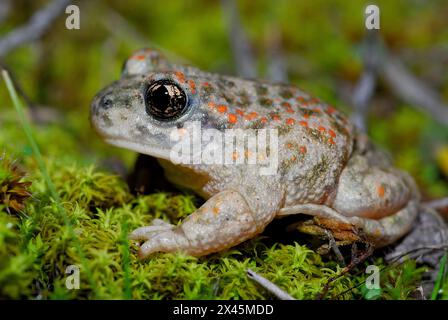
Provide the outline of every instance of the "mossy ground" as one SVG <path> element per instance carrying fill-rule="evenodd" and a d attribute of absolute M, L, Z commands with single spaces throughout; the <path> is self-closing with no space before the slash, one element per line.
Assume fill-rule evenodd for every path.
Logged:
<path fill-rule="evenodd" d="M 82 298 L 111 299 L 268 299 L 273 297 L 246 276 L 246 269 L 250 268 L 273 282 L 298 299 L 315 299 L 329 279 L 336 276 L 341 269 L 335 262 L 325 260 L 306 245 L 295 242 L 280 244 L 267 236 L 260 236 L 230 250 L 200 258 L 195 258 L 179 254 L 155 254 L 145 261 L 138 261 L 136 253 L 137 246 L 126 238 L 130 230 L 148 224 L 153 218 L 161 218 L 176 224 L 197 208 L 198 199 L 192 194 L 171 194 L 162 192 L 137 196 L 132 195 L 122 178 L 97 166 L 87 152 L 81 152 L 77 140 L 81 133 L 61 125 L 46 125 L 35 128 L 34 135 L 42 149 L 45 164 L 58 193 L 69 223 L 64 218 L 49 190 L 13 113 L 6 112 L 3 121 L 3 134 L 0 138 L 6 157 L 14 157 L 28 174 L 23 180 L 32 181 L 31 189 L 33 196 L 26 203 L 25 209 L 17 213 L 8 213 L 5 206 L 0 207 L 0 298 L 60 299 Z M 362 287 L 349 290 L 362 282 L 365 275 L 360 267 L 361 276 L 343 276 L 331 284 L 327 298 L 340 299 L 381 298 L 405 299 L 410 297 L 419 281 L 423 270 L 411 262 L 382 272 L 383 290 L 373 292 Z M 66 286 L 66 267 L 76 264 L 80 269 L 80 290 L 68 290 Z M 378 259 L 376 263 L 381 269 L 386 266 Z"/>

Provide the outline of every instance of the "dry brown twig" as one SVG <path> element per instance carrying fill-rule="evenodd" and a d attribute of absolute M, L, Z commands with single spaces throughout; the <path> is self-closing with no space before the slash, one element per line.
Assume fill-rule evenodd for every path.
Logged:
<path fill-rule="evenodd" d="M 256 282 L 279 299 L 282 300 L 297 300 L 294 298 L 286 292 L 268 280 L 254 272 L 253 270 L 249 269 L 247 269 L 247 273 L 248 277 Z"/>
<path fill-rule="evenodd" d="M 32 15 L 29 21 L 23 25 L 13 30 L 0 40 L 0 57 L 5 55 L 20 45 L 37 40 L 45 33 L 60 14 L 69 4 L 71 0 L 54 0 L 46 6 Z"/>
<path fill-rule="evenodd" d="M 237 5 L 234 0 L 221 0 L 222 6 L 229 30 L 229 38 L 238 74 L 243 77 L 252 78 L 256 77 L 257 74 L 252 51 L 248 38 L 242 27 L 238 10 Z"/>
<path fill-rule="evenodd" d="M 430 114 L 435 120 L 444 125 L 448 125 L 448 105 L 443 102 L 439 94 L 409 72 L 399 59 L 391 55 L 386 53 L 386 57 L 380 67 L 380 72 L 381 76 L 388 85 L 395 95 L 404 101 Z"/>
<path fill-rule="evenodd" d="M 283 50 L 282 40 L 282 36 L 281 31 L 277 25 L 271 25 L 268 29 L 267 49 L 268 53 L 269 61 L 267 76 L 270 81 L 275 82 L 288 83 L 287 62 Z"/>
<path fill-rule="evenodd" d="M 448 208 L 448 197 L 444 198 L 442 198 L 434 200 L 428 201 L 424 203 L 423 204 L 424 207 L 432 209 L 439 210 Z"/>
<path fill-rule="evenodd" d="M 377 81 L 378 55 L 374 49 L 378 35 L 375 31 L 370 31 L 365 37 L 363 46 L 363 59 L 365 67 L 363 72 L 355 87 L 352 98 L 352 102 L 354 109 L 352 117 L 352 120 L 356 127 L 363 133 L 367 133 L 367 126 L 366 122 L 369 103 L 374 93 Z"/>
<path fill-rule="evenodd" d="M 14 49 L 22 45 L 36 40 L 40 38 L 45 34 L 56 19 L 64 10 L 69 5 L 70 1 L 68 0 L 54 0 L 40 10 L 34 13 L 27 23 L 9 32 L 7 35 L 0 39 L 0 57 L 4 56 Z M 17 80 L 13 75 L 13 73 L 9 70 L 16 89 L 21 97 L 24 99 L 27 105 L 31 110 L 35 111 L 34 104 L 19 84 Z M 0 63 L 0 68 L 7 70 L 8 68 Z"/>

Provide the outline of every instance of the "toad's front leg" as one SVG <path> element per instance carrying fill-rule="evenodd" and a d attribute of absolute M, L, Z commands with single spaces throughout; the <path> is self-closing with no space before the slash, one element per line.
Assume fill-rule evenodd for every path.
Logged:
<path fill-rule="evenodd" d="M 155 252 L 173 252 L 178 251 L 196 256 L 200 256 L 232 247 L 260 233 L 276 214 L 280 206 L 280 197 L 272 198 L 272 195 L 256 194 L 231 189 L 220 192 L 209 199 L 206 203 L 193 213 L 178 227 L 158 226 L 140 228 L 131 234 L 130 238 L 137 240 L 147 240 L 140 247 L 139 255 L 142 259 Z"/>

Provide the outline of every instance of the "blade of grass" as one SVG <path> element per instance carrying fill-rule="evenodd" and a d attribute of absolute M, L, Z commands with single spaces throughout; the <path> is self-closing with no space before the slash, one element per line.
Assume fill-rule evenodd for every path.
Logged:
<path fill-rule="evenodd" d="M 437 300 L 439 293 L 441 287 L 445 276 L 445 271 L 447 260 L 448 254 L 446 251 L 441 261 L 440 266 L 439 272 L 435 284 L 433 291 L 432 290 L 431 300 Z"/>
<path fill-rule="evenodd" d="M 2 76 L 6 84 L 7 89 L 20 121 L 21 125 L 34 154 L 40 170 L 52 197 L 65 224 L 68 229 L 70 236 L 73 240 L 76 249 L 81 260 L 81 264 L 87 277 L 87 279 L 92 290 L 96 287 L 96 286 L 89 268 L 88 267 L 87 260 L 76 235 L 73 227 L 69 219 L 66 211 L 62 204 L 61 200 L 53 182 L 50 177 L 38 145 L 33 135 L 31 126 L 28 122 L 21 103 L 7 70 L 2 70 Z"/>

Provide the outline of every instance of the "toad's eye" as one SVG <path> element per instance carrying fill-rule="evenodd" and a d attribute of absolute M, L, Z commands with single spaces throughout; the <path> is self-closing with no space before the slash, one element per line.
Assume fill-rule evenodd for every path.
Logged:
<path fill-rule="evenodd" d="M 181 116 L 187 110 L 187 98 L 185 92 L 175 83 L 169 80 L 160 80 L 151 84 L 147 89 L 145 95 L 146 112 L 151 116 L 159 120 L 173 120 Z"/>

